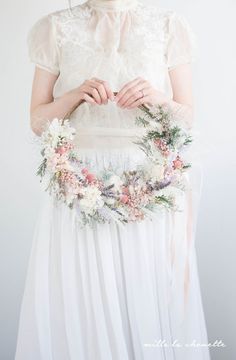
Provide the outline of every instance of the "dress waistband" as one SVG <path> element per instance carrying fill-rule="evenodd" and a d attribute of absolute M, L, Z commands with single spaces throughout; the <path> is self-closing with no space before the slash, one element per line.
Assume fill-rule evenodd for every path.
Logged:
<path fill-rule="evenodd" d="M 140 127 L 141 128 L 122 128 L 102 127 L 76 127 L 76 132 L 77 136 L 100 136 L 125 137 L 136 137 L 143 136 L 145 133 L 145 129 Z"/>
<path fill-rule="evenodd" d="M 145 128 L 126 128 L 128 129 L 120 128 L 96 127 L 76 127 L 76 135 L 74 141 L 76 145 L 80 148 L 88 148 L 92 149 L 105 148 L 109 149 L 116 148 L 130 148 L 139 147 L 133 142 L 145 134 Z"/>

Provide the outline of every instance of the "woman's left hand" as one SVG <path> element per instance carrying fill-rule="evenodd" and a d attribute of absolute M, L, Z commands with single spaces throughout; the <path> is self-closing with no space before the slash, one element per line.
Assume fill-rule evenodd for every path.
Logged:
<path fill-rule="evenodd" d="M 150 106 L 159 104 L 160 105 L 169 101 L 166 95 L 156 89 L 146 80 L 140 77 L 139 77 L 124 85 L 120 91 L 116 94 L 115 101 L 120 108 L 132 109 L 139 106 L 143 104 L 152 105 Z"/>

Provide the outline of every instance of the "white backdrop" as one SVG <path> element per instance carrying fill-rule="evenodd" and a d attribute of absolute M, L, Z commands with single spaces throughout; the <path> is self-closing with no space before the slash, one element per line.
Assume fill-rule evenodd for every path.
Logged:
<path fill-rule="evenodd" d="M 232 360 L 236 358 L 235 341 L 232 335 L 236 333 L 235 316 L 235 269 L 235 213 L 236 195 L 235 191 L 236 171 L 235 117 L 234 98 L 236 88 L 235 69 L 236 52 L 235 45 L 236 28 L 234 28 L 236 9 L 234 0 L 197 0 L 161 0 L 160 5 L 186 15 L 198 38 L 198 59 L 194 66 L 196 113 L 196 118 L 203 142 L 211 145 L 203 158 L 204 174 L 204 183 L 200 209 L 196 242 L 201 286 L 209 337 L 210 342 L 220 339 L 226 344 L 227 348 L 213 349 L 212 360 Z M 37 155 L 34 148 L 29 123 L 29 106 L 33 67 L 27 58 L 26 35 L 31 25 L 42 15 L 67 6 L 66 0 L 49 1 L 45 0 L 13 0 L 5 1 L 1 0 L 1 55 L 0 59 L 1 79 L 0 89 L 1 109 L 1 215 L 0 271 L 1 289 L 0 324 L 0 360 L 13 360 L 14 356 L 21 298 L 22 296 L 33 231 L 40 203 L 40 188 L 35 173 L 37 162 Z"/>

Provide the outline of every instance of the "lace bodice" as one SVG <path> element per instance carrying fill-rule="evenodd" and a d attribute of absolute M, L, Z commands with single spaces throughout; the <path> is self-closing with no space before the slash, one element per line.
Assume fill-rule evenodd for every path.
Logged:
<path fill-rule="evenodd" d="M 38 20 L 30 30 L 28 37 L 29 57 L 36 65 L 58 76 L 54 89 L 54 98 L 58 97 L 69 90 L 78 86 L 85 80 L 95 76 L 108 81 L 113 91 L 117 91 L 127 82 L 139 76 L 147 79 L 157 88 L 171 97 L 172 94 L 168 72 L 180 64 L 191 62 L 194 56 L 194 35 L 186 19 L 173 11 L 165 10 L 133 0 L 88 0 L 84 4 L 52 13 Z M 118 108 L 115 103 L 109 102 L 108 105 L 95 106 L 84 103 L 73 113 L 71 120 L 76 127 L 82 131 L 84 135 L 93 131 L 101 133 L 102 128 L 110 136 L 109 129 L 114 133 L 123 135 L 136 128 L 134 120 L 138 110 L 136 109 L 131 110 Z"/>

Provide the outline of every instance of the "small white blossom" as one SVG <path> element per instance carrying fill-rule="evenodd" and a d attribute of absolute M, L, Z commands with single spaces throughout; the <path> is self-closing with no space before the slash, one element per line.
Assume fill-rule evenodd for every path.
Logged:
<path fill-rule="evenodd" d="M 116 200 L 116 199 L 111 197 L 107 197 L 105 203 L 106 201 L 106 204 L 110 205 L 114 205 L 114 204 Z"/>
<path fill-rule="evenodd" d="M 150 177 L 152 181 L 161 181 L 164 177 L 164 173 L 165 167 L 163 165 L 159 164 L 154 164 L 150 166 L 147 166 L 146 171 L 146 175 L 149 179 Z"/>
<path fill-rule="evenodd" d="M 163 129 L 163 128 L 162 124 L 153 120 L 150 120 L 149 125 L 151 129 L 148 130 L 154 130 L 159 132 L 162 133 Z"/>
<path fill-rule="evenodd" d="M 107 186 L 114 185 L 112 189 L 115 191 L 119 191 L 123 183 L 123 182 L 120 177 L 116 175 L 112 175 L 107 181 L 106 179 L 105 186 Z"/>
<path fill-rule="evenodd" d="M 101 208 L 104 204 L 104 202 L 101 196 L 101 192 L 96 186 L 92 185 L 91 186 L 85 187 L 81 189 L 80 193 L 83 197 L 79 202 L 79 203 L 81 210 L 87 214 L 91 214 L 92 215 L 97 209 Z"/>

